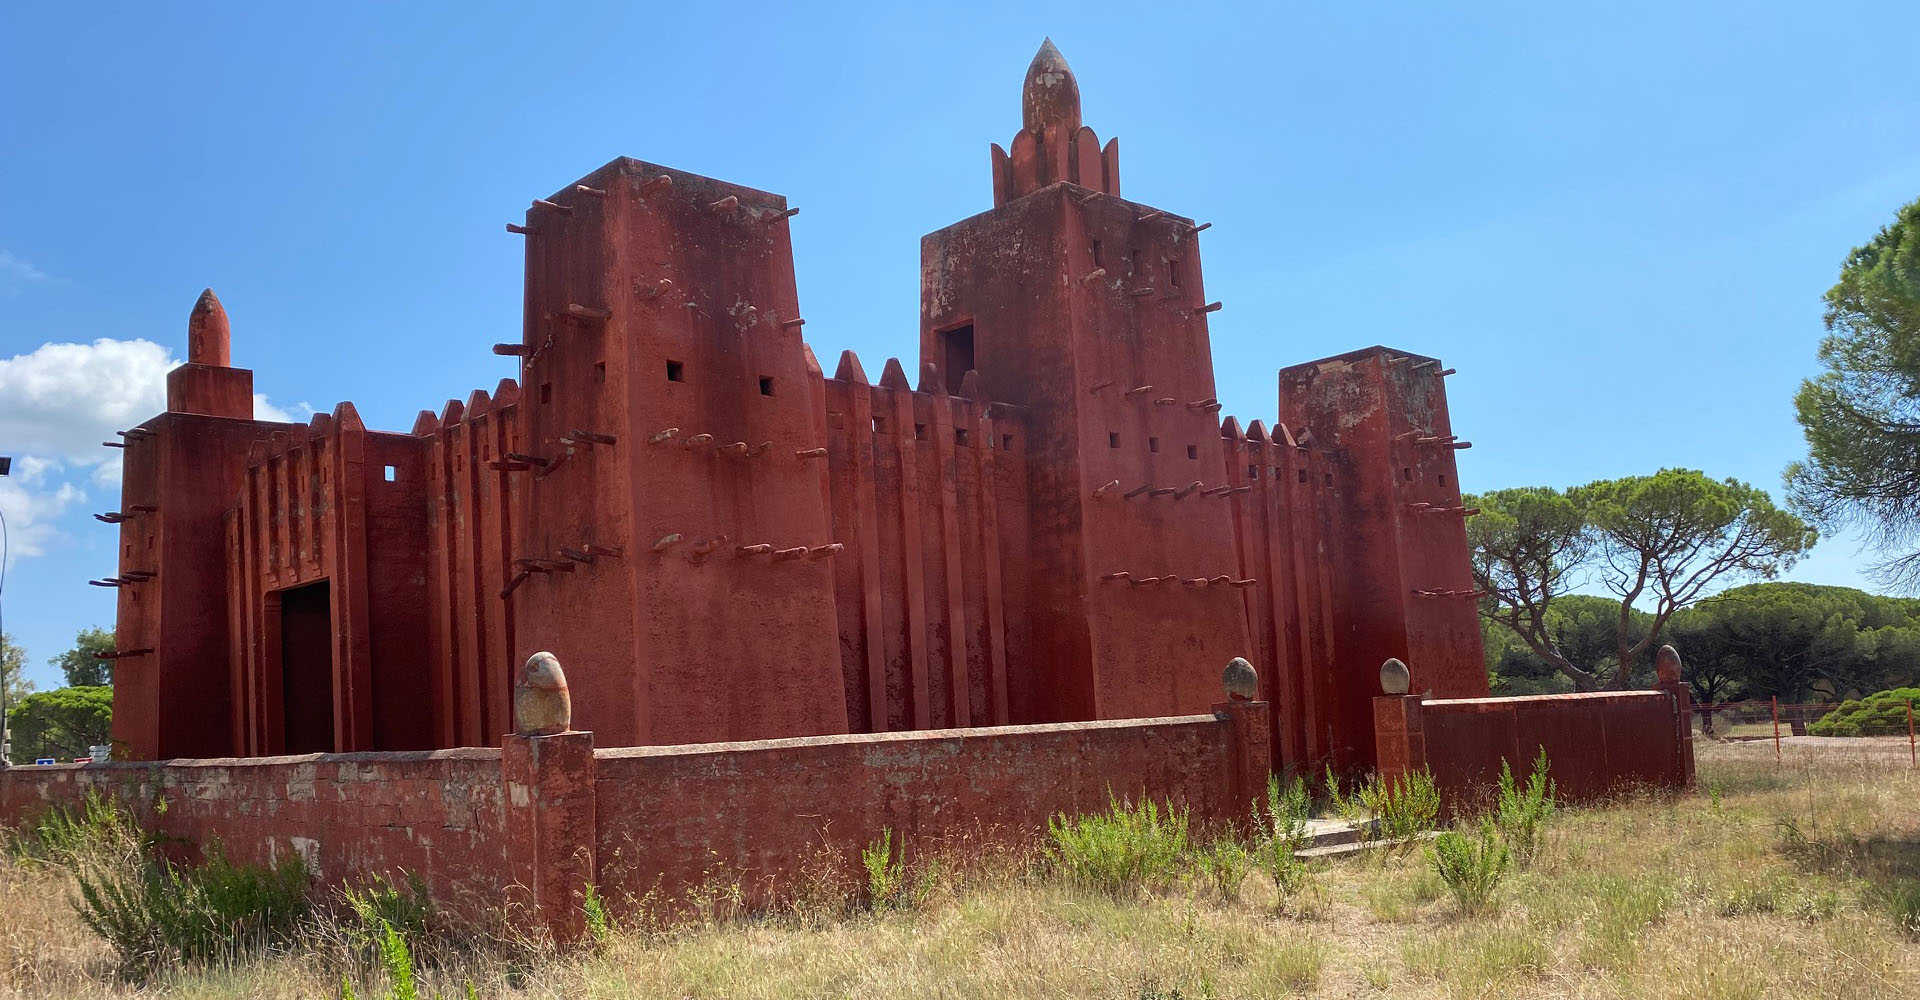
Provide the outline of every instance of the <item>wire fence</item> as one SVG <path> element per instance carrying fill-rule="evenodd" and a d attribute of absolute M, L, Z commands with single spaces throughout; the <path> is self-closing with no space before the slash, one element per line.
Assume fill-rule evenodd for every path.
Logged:
<path fill-rule="evenodd" d="M 1695 731 L 1699 735 L 1730 741 L 1771 740 L 1778 760 L 1787 741 L 1859 740 L 1862 747 L 1904 753 L 1910 765 L 1920 767 L 1920 740 L 1916 739 L 1915 704 L 1913 700 L 1878 698 L 1837 702 L 1792 703 L 1771 699 L 1693 705 Z"/>

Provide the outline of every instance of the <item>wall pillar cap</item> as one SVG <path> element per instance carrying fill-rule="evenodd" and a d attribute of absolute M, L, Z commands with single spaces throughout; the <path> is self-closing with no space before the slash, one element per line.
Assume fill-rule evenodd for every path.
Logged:
<path fill-rule="evenodd" d="M 571 727 L 571 706 L 568 685 L 558 659 L 551 652 L 541 651 L 533 654 L 525 663 L 516 682 L 514 694 L 515 734 L 523 737 L 555 735 L 568 732 Z"/>

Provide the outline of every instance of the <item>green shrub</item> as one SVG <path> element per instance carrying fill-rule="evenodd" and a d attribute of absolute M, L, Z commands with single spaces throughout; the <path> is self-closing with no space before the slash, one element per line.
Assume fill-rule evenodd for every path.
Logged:
<path fill-rule="evenodd" d="M 1492 819 L 1483 816 L 1477 838 L 1450 831 L 1443 833 L 1428 847 L 1427 854 L 1430 865 L 1454 897 L 1461 910 L 1470 915 L 1485 911 L 1494 902 L 1494 893 L 1510 868 L 1510 855 L 1504 842 L 1498 837 Z"/>
<path fill-rule="evenodd" d="M 416 949 L 427 938 L 435 921 L 436 910 L 424 881 L 415 873 L 407 873 L 403 883 L 384 875 L 372 877 L 358 886 L 343 889 L 340 896 L 352 918 L 346 929 L 368 955 L 377 955 L 388 930 L 395 931 Z"/>
<path fill-rule="evenodd" d="M 861 859 L 868 876 L 868 903 L 874 911 L 911 908 L 920 905 L 932 896 L 944 871 L 936 858 L 922 857 L 916 871 L 908 871 L 905 842 L 900 843 L 897 855 L 893 848 L 891 828 L 884 828 L 880 838 L 862 849 Z"/>
<path fill-rule="evenodd" d="M 171 963 L 203 964 L 230 961 L 242 955 L 289 942 L 308 913 L 308 870 L 299 854 L 292 854 L 270 868 L 232 864 L 217 847 L 209 848 L 204 864 L 188 867 L 157 858 L 136 846 L 87 860 L 75 869 L 79 895 L 72 904 L 84 923 L 109 943 L 125 970 L 140 973 Z"/>
<path fill-rule="evenodd" d="M 1329 767 L 1326 773 L 1326 790 L 1330 804 L 1346 821 L 1357 829 L 1364 843 L 1374 845 L 1385 842 L 1401 851 L 1410 850 L 1415 839 L 1436 826 L 1440 807 L 1438 790 L 1430 772 L 1424 769 L 1385 781 L 1372 774 L 1349 795 L 1342 794 L 1337 780 Z"/>
<path fill-rule="evenodd" d="M 1503 759 L 1494 822 L 1512 853 L 1516 867 L 1524 869 L 1530 866 L 1538 851 L 1544 826 L 1556 810 L 1557 784 L 1548 777 L 1549 764 L 1545 749 L 1541 747 L 1526 784 L 1522 787 L 1516 784 L 1509 763 Z"/>
<path fill-rule="evenodd" d="M 1859 700 L 1847 700 L 1808 726 L 1808 733 L 1818 736 L 1904 735 L 1907 731 L 1908 702 L 1920 703 L 1920 688 L 1897 688 L 1875 693 Z"/>
<path fill-rule="evenodd" d="M 1284 783 L 1277 774 L 1269 774 L 1264 804 L 1256 801 L 1253 808 L 1253 824 L 1255 831 L 1254 859 L 1274 883 L 1280 899 L 1284 900 L 1297 892 L 1305 882 L 1308 867 L 1296 854 L 1309 845 L 1308 822 L 1311 812 L 1311 804 L 1305 781 L 1297 776 Z"/>
<path fill-rule="evenodd" d="M 413 963 L 410 950 L 405 939 L 391 924 L 382 926 L 379 953 L 381 964 L 387 974 L 392 987 L 391 1000 L 418 1000 L 418 993 L 415 985 Z"/>
<path fill-rule="evenodd" d="M 146 844 L 147 839 L 129 813 L 96 792 L 90 791 L 78 809 L 57 805 L 21 828 L 5 832 L 4 849 L 8 855 L 22 862 L 70 867 L 101 852 L 113 853 Z"/>
<path fill-rule="evenodd" d="M 880 838 L 868 844 L 861 852 L 862 865 L 867 870 L 869 906 L 877 912 L 888 908 L 904 886 L 904 844 L 901 856 L 896 857 L 892 847 L 891 827 L 883 829 Z"/>
<path fill-rule="evenodd" d="M 1242 886 L 1251 866 L 1252 858 L 1247 849 L 1232 837 L 1220 837 L 1211 842 L 1207 848 L 1196 853 L 1193 860 L 1195 866 L 1211 889 L 1219 898 L 1230 901 L 1239 899 Z"/>
<path fill-rule="evenodd" d="M 1071 884 L 1120 898 L 1132 897 L 1145 889 L 1162 889 L 1174 880 L 1188 851 L 1188 812 L 1145 799 L 1137 806 L 1112 798 L 1106 812 L 1071 817 L 1061 814 L 1049 819 L 1048 861 Z"/>

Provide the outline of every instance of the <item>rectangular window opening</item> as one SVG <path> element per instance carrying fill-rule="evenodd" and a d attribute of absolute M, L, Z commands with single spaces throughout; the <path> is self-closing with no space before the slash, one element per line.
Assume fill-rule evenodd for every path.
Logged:
<path fill-rule="evenodd" d="M 684 366 L 682 362 L 674 360 L 666 360 L 666 376 L 669 382 L 684 382 Z"/>
<path fill-rule="evenodd" d="M 1187 457 L 1191 460 L 1199 460 L 1197 445 L 1187 445 Z"/>
<path fill-rule="evenodd" d="M 1440 474 L 1437 478 L 1439 487 L 1447 487 L 1447 478 L 1444 474 Z"/>
<path fill-rule="evenodd" d="M 872 431 L 877 434 L 882 434 L 886 432 L 885 418 L 875 415 L 872 419 Z"/>
<path fill-rule="evenodd" d="M 1327 473 L 1324 477 L 1324 485 L 1330 488 L 1333 484 L 1333 477 L 1331 473 Z"/>
<path fill-rule="evenodd" d="M 760 395 L 770 397 L 775 395 L 774 386 L 774 378 L 766 376 L 761 376 L 758 381 Z"/>
<path fill-rule="evenodd" d="M 1406 481 L 1411 482 L 1414 477 L 1410 467 L 1403 467 L 1403 479 Z"/>
<path fill-rule="evenodd" d="M 1298 482 L 1303 484 L 1307 482 L 1307 478 L 1308 474 L 1305 468 L 1298 469 Z"/>
<path fill-rule="evenodd" d="M 593 377 L 594 382 L 598 384 L 604 384 L 606 380 L 607 370 L 606 362 L 596 362 L 594 366 Z"/>
<path fill-rule="evenodd" d="M 955 437 L 956 445 L 963 447 L 969 446 L 970 442 L 970 437 L 969 432 L 965 429 L 956 428 L 955 433 Z"/>
<path fill-rule="evenodd" d="M 975 369 L 975 340 L 973 324 L 968 324 L 943 332 L 941 336 L 945 364 L 944 373 L 947 389 L 950 394 L 958 395 L 967 372 Z"/>
<path fill-rule="evenodd" d="M 551 402 L 552 392 L 551 383 L 542 383 L 539 390 L 539 400 L 541 404 L 547 404 Z"/>
<path fill-rule="evenodd" d="M 1104 263 L 1102 249 L 1102 242 L 1096 239 L 1091 241 L 1091 251 L 1093 263 L 1096 268 L 1103 267 Z"/>
<path fill-rule="evenodd" d="M 389 464 L 384 466 L 384 481 L 391 483 L 396 481 L 397 475 L 397 466 Z M 458 456 L 456 456 L 456 463 L 458 460 Z"/>
<path fill-rule="evenodd" d="M 1002 450 L 1011 450 L 1013 446 L 1013 434 L 1006 434 L 1001 437 L 1002 445 Z"/>
<path fill-rule="evenodd" d="M 1159 453 L 1159 442 L 1157 437 L 1149 437 L 1149 451 L 1152 453 Z"/>
<path fill-rule="evenodd" d="M 917 441 L 923 441 L 927 440 L 927 435 L 926 424 L 917 422 L 914 426 L 914 439 Z"/>
<path fill-rule="evenodd" d="M 1181 260 L 1177 258 L 1168 258 L 1167 263 L 1169 285 L 1176 288 L 1181 287 Z"/>
<path fill-rule="evenodd" d="M 1116 449 L 1121 446 L 1119 433 L 1115 432 L 1109 432 L 1109 447 Z"/>

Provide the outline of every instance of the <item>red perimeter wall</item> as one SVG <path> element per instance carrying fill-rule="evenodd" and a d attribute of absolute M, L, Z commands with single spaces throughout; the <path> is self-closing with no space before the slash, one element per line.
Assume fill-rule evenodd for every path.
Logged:
<path fill-rule="evenodd" d="M 126 805 L 154 832 L 203 846 L 218 841 L 231 859 L 255 863 L 302 853 L 325 884 L 351 883 L 380 873 L 417 872 L 442 902 L 470 914 L 507 906 L 566 939 L 580 932 L 583 884 L 593 880 L 609 900 L 644 895 L 657 886 L 670 898 L 715 870 L 738 874 L 752 891 L 773 888 L 825 848 L 851 861 L 859 848 L 890 827 L 897 843 L 916 844 L 957 832 L 1024 838 L 1043 828 L 1048 815 L 1103 808 L 1108 796 L 1151 797 L 1189 807 L 1198 825 L 1242 818 L 1271 766 L 1267 704 L 1241 701 L 1206 715 L 1096 722 L 597 750 L 589 733 L 507 738 L 506 751 L 487 749 L 16 767 L 0 771 L 0 826 L 31 820 L 55 805 L 77 805 L 93 789 Z"/>
<path fill-rule="evenodd" d="M 148 830 L 205 847 L 216 840 L 231 860 L 264 864 L 293 852 L 304 855 L 321 883 L 336 884 L 382 872 L 419 873 L 439 899 L 455 902 L 496 899 L 502 865 L 500 751 L 486 747 L 439 751 L 329 754 L 290 757 L 14 767 L 0 771 L 0 826 L 33 819 L 55 805 L 79 805 L 93 790 L 130 808 Z"/>
<path fill-rule="evenodd" d="M 1143 795 L 1189 807 L 1197 823 L 1242 819 L 1266 774 L 1264 727 L 1253 733 L 1255 765 L 1244 772 L 1229 722 L 1205 715 L 1119 721 L 805 738 L 689 746 L 606 749 L 596 752 L 597 834 L 602 891 L 644 895 L 657 886 L 669 896 L 719 870 L 758 875 L 795 871 L 824 848 L 847 857 L 888 829 L 920 839 L 967 834 L 1024 836 L 1045 828 L 1049 815 L 1102 810 L 1111 795 L 1138 801 Z"/>
<path fill-rule="evenodd" d="M 1452 700 L 1424 700 L 1417 696 L 1375 698 L 1376 751 L 1383 780 L 1425 767 L 1431 771 L 1450 809 L 1472 808 L 1492 795 L 1504 761 L 1510 763 L 1517 781 L 1524 781 L 1543 747 L 1563 802 L 1593 801 L 1635 786 L 1688 787 L 1693 781 L 1693 756 L 1686 698 L 1681 691 L 1655 690 Z"/>

